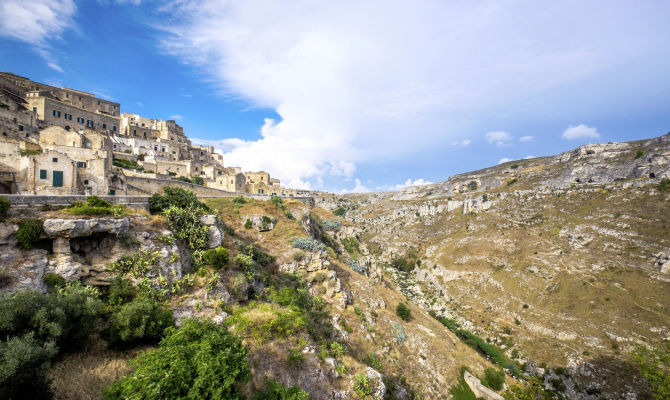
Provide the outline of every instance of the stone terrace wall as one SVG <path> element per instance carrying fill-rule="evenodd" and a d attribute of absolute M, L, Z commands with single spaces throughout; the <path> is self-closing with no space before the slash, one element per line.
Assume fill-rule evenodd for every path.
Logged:
<path fill-rule="evenodd" d="M 25 207 L 35 207 L 44 205 L 61 206 L 65 206 L 70 205 L 75 202 L 85 202 L 88 196 L 84 195 L 21 195 L 13 194 L 11 195 L 2 195 L 9 201 L 12 206 Z M 149 196 L 97 196 L 114 204 L 121 204 L 131 206 L 135 205 L 144 206 L 148 204 Z"/>

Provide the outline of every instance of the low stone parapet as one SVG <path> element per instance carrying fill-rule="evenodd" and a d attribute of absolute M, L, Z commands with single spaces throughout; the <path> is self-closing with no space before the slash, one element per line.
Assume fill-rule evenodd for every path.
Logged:
<path fill-rule="evenodd" d="M 479 379 L 474 376 L 467 371 L 464 371 L 464 379 L 466 383 L 470 388 L 477 398 L 482 398 L 485 400 L 504 400 L 503 397 L 492 390 L 484 386 Z"/>

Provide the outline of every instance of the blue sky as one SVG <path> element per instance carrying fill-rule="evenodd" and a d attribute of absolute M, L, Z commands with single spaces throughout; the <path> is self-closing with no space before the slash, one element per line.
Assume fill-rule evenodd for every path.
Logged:
<path fill-rule="evenodd" d="M 176 118 L 195 142 L 212 144 L 224 153 L 224 163 L 250 170 L 265 169 L 288 186 L 343 192 L 398 189 L 413 183 L 441 181 L 454 174 L 497 164 L 501 160 L 553 154 L 590 142 L 632 140 L 662 135 L 670 130 L 670 27 L 665 19 L 670 13 L 670 3 L 659 1 L 472 2 L 427 0 L 415 1 L 247 1 L 203 0 L 181 1 L 124 0 L 0 0 L 0 70 L 13 72 L 38 81 L 84 90 L 121 103 L 123 111 L 161 119 Z"/>

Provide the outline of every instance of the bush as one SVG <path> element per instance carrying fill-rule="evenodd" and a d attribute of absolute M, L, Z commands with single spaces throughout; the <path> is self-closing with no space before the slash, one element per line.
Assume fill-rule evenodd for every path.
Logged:
<path fill-rule="evenodd" d="M 248 218 L 245 222 L 244 227 L 246 229 L 251 229 L 253 225 L 252 226 L 252 221 L 249 219 Z"/>
<path fill-rule="evenodd" d="M 304 254 L 301 250 L 297 250 L 293 253 L 292 257 L 294 261 L 298 262 L 304 259 Z"/>
<path fill-rule="evenodd" d="M 234 197 L 232 201 L 235 206 L 239 207 L 247 202 L 244 196 L 239 195 L 239 196 Z"/>
<path fill-rule="evenodd" d="M 369 353 L 365 361 L 366 364 L 372 368 L 380 372 L 382 368 L 382 364 L 378 356 L 373 352 L 369 352 Z"/>
<path fill-rule="evenodd" d="M 263 389 L 256 394 L 253 398 L 255 400 L 306 400 L 310 399 L 309 394 L 296 385 L 290 388 L 287 387 L 275 380 L 266 377 Z"/>
<path fill-rule="evenodd" d="M 130 161 L 125 159 L 115 159 L 117 158 L 113 159 L 113 165 L 121 168 L 128 169 L 132 169 L 140 171 L 144 169 L 145 168 L 141 165 L 135 160 Z"/>
<path fill-rule="evenodd" d="M 302 238 L 294 237 L 292 240 L 292 244 L 294 248 L 311 251 L 326 251 L 326 247 L 324 244 L 317 241 L 311 238 Z"/>
<path fill-rule="evenodd" d="M 468 190 L 472 191 L 477 190 L 478 187 L 478 183 L 475 181 L 470 181 L 467 185 Z"/>
<path fill-rule="evenodd" d="M 20 337 L 14 337 L 0 341 L 0 399 L 52 399 L 49 382 L 46 375 L 50 365 L 50 360 L 56 355 L 57 351 L 52 341 L 43 345 L 36 340 L 32 332 Z"/>
<path fill-rule="evenodd" d="M 670 191 L 670 179 L 667 178 L 662 180 L 661 181 L 658 185 L 658 190 L 662 192 L 669 191 Z"/>
<path fill-rule="evenodd" d="M 246 348 L 242 344 L 240 339 L 232 334 L 223 326 L 219 326 L 208 320 L 185 319 L 180 329 L 170 328 L 158 348 L 146 351 L 130 362 L 135 367 L 134 371 L 106 388 L 103 392 L 104 399 L 136 399 L 155 400 L 185 398 L 192 399 L 242 399 L 243 395 L 239 390 L 238 385 L 247 383 L 250 378 Z"/>
<path fill-rule="evenodd" d="M 149 198 L 149 207 L 151 214 L 157 214 L 162 212 L 172 206 L 183 208 L 205 209 L 206 208 L 197 198 L 196 194 L 191 190 L 173 187 L 164 187 L 163 190 L 164 194 L 163 195 L 156 193 Z"/>
<path fill-rule="evenodd" d="M 176 238 L 187 247 L 192 250 L 206 249 L 209 241 L 209 231 L 207 227 L 203 226 L 195 210 L 182 208 L 172 205 L 163 212 L 167 219 L 169 229 L 173 231 Z"/>
<path fill-rule="evenodd" d="M 354 255 L 360 252 L 360 244 L 356 238 L 352 236 L 353 237 L 348 237 L 341 240 L 342 244 L 347 252 L 350 254 Z"/>
<path fill-rule="evenodd" d="M 285 206 L 281 197 L 273 195 L 270 200 L 270 202 L 280 209 L 283 210 L 285 209 Z"/>
<path fill-rule="evenodd" d="M 111 203 L 110 202 L 100 198 L 97 196 L 88 196 L 86 200 L 87 205 L 95 207 L 111 207 Z"/>
<path fill-rule="evenodd" d="M 372 395 L 372 389 L 371 385 L 370 380 L 366 375 L 360 374 L 354 377 L 354 381 L 353 388 L 358 397 L 362 399 Z"/>
<path fill-rule="evenodd" d="M 6 197 L 2 196 L 0 196 L 0 221 L 2 221 L 7 217 L 9 210 L 11 206 L 9 202 Z"/>
<path fill-rule="evenodd" d="M 344 217 L 344 214 L 345 216 L 347 210 L 344 207 L 340 206 L 334 211 L 333 210 L 333 214 L 339 217 Z"/>
<path fill-rule="evenodd" d="M 402 320 L 407 322 L 411 320 L 411 311 L 404 303 L 400 303 L 396 308 L 396 313 Z"/>
<path fill-rule="evenodd" d="M 127 249 L 135 246 L 139 244 L 136 238 L 133 234 L 129 233 L 124 233 L 120 235 L 117 236 L 118 240 L 123 247 Z"/>
<path fill-rule="evenodd" d="M 130 345 L 140 343 L 157 343 L 162 337 L 165 329 L 174 325 L 174 321 L 171 310 L 147 298 L 138 298 L 129 303 L 122 305 L 119 310 L 112 314 L 109 319 L 109 335 L 110 343 L 117 346 L 124 345 Z"/>
<path fill-rule="evenodd" d="M 411 272 L 415 267 L 415 261 L 412 259 L 408 259 L 404 257 L 398 257 L 400 258 L 396 258 L 392 261 L 391 266 L 396 269 L 406 272 Z"/>
<path fill-rule="evenodd" d="M 204 257 L 204 261 L 213 268 L 218 270 L 224 267 L 228 263 L 229 259 L 229 255 L 228 250 L 220 246 L 215 249 L 210 249 L 205 252 Z"/>
<path fill-rule="evenodd" d="M 322 229 L 328 231 L 333 231 L 339 229 L 341 226 L 341 222 L 336 220 L 323 220 L 321 224 Z"/>
<path fill-rule="evenodd" d="M 204 180 L 202 177 L 196 176 L 194 177 L 192 177 L 191 180 L 192 183 L 198 185 L 204 185 Z"/>
<path fill-rule="evenodd" d="M 504 384 L 506 375 L 504 371 L 491 368 L 486 368 L 484 373 L 484 377 L 481 379 L 481 383 L 485 386 L 492 389 L 497 391 L 502 389 Z"/>
<path fill-rule="evenodd" d="M 109 289 L 107 299 L 108 304 L 115 307 L 120 306 L 129 302 L 135 297 L 135 288 L 132 282 L 119 276 L 117 276 L 111 280 Z"/>
<path fill-rule="evenodd" d="M 66 281 L 62 276 L 54 273 L 49 273 L 44 275 L 43 280 L 43 281 L 47 286 L 51 290 L 59 288 L 65 285 Z"/>
<path fill-rule="evenodd" d="M 670 342 L 666 341 L 657 348 L 650 349 L 644 346 L 638 345 L 632 354 L 633 361 L 639 368 L 642 375 L 649 383 L 654 393 L 655 399 L 666 399 L 670 398 Z"/>
<path fill-rule="evenodd" d="M 514 179 L 509 180 L 506 185 L 509 186 L 511 186 L 515 184 L 518 180 L 517 178 L 512 178 Z"/>
<path fill-rule="evenodd" d="M 645 153 L 641 150 L 637 150 L 636 154 L 634 158 L 637 159 L 641 158 L 644 154 Z"/>
<path fill-rule="evenodd" d="M 43 344 L 53 343 L 62 351 L 77 347 L 87 338 L 97 322 L 102 306 L 96 290 L 84 286 L 77 282 L 66 286 L 53 293 L 43 293 L 27 290 L 0 296 L 0 338 L 8 338 L 33 333 L 36 340 Z"/>
<path fill-rule="evenodd" d="M 19 222 L 19 227 L 17 233 L 17 239 L 21 248 L 27 250 L 32 249 L 34 243 L 39 239 L 43 232 L 43 221 L 39 219 L 24 219 Z"/>

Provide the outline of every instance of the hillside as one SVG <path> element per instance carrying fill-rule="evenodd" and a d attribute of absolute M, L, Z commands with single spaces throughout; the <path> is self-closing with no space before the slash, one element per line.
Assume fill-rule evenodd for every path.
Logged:
<path fill-rule="evenodd" d="M 587 145 L 556 156 L 515 161 L 452 177 L 442 183 L 408 188 L 396 193 L 377 193 L 318 198 L 321 205 L 345 216 L 371 254 L 366 260 L 372 275 L 391 275 L 396 286 L 422 308 L 447 318 L 501 346 L 511 358 L 528 365 L 568 368 L 572 378 L 566 379 L 568 398 L 598 398 L 583 394 L 585 387 L 596 388 L 605 398 L 621 398 L 629 392 L 644 397 L 647 390 L 628 363 L 629 353 L 636 344 L 657 345 L 670 338 L 670 266 L 668 262 L 670 243 L 670 192 L 664 179 L 670 178 L 670 134 L 654 139 L 633 142 Z"/>

